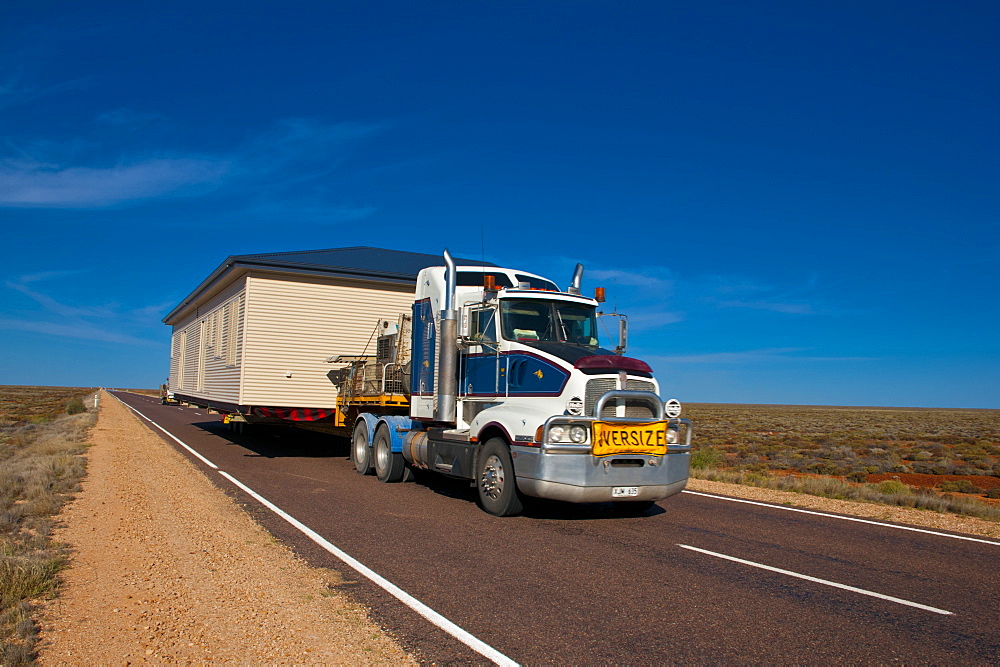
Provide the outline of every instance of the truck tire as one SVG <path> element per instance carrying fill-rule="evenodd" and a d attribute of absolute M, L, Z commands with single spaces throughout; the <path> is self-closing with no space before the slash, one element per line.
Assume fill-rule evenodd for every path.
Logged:
<path fill-rule="evenodd" d="M 354 464 L 356 470 L 359 474 L 368 475 L 372 473 L 372 462 L 371 449 L 368 444 L 368 428 L 367 423 L 363 420 L 359 420 L 355 426 L 352 438 L 351 453 L 351 459 Z"/>
<path fill-rule="evenodd" d="M 390 434 L 388 425 L 384 423 L 378 426 L 375 433 L 373 448 L 375 473 L 380 481 L 391 483 L 399 482 L 403 479 L 405 470 L 405 463 L 401 453 L 392 451 Z"/>
<path fill-rule="evenodd" d="M 523 503 L 516 484 L 512 460 L 507 443 L 502 438 L 493 438 L 486 442 L 478 457 L 476 481 L 480 503 L 484 510 L 496 516 L 515 516 L 523 510 Z"/>

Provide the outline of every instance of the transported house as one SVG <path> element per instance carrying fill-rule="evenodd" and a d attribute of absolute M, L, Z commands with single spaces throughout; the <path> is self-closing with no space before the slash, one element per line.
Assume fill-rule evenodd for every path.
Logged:
<path fill-rule="evenodd" d="M 234 412 L 246 412 L 255 407 L 279 415 L 280 409 L 317 410 L 317 417 L 334 408 L 337 394 L 334 382 L 336 366 L 327 361 L 332 358 L 374 353 L 376 330 L 382 320 L 395 322 L 400 314 L 411 312 L 417 274 L 422 268 L 441 265 L 441 256 L 367 247 L 329 249 L 230 256 L 162 320 L 173 328 L 169 388 L 178 400 Z M 496 266 L 484 261 L 460 260 L 466 266 Z"/>

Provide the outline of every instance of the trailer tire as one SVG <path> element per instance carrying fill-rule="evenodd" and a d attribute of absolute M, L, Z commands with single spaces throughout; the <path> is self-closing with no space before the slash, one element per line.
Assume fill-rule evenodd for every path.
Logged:
<path fill-rule="evenodd" d="M 391 438 L 388 425 L 384 423 L 378 426 L 375 433 L 373 447 L 375 473 L 380 481 L 390 483 L 400 482 L 404 478 L 405 464 L 401 453 L 392 451 Z"/>
<path fill-rule="evenodd" d="M 476 482 L 481 507 L 487 512 L 496 516 L 515 516 L 523 510 L 523 503 L 516 484 L 512 460 L 507 442 L 500 438 L 492 438 L 486 442 L 479 454 L 476 473 Z"/>
<path fill-rule="evenodd" d="M 357 472 L 363 475 L 369 475 L 372 471 L 372 462 L 371 449 L 368 444 L 368 427 L 366 422 L 362 419 L 356 423 L 352 437 L 351 452 L 351 459 Z"/>

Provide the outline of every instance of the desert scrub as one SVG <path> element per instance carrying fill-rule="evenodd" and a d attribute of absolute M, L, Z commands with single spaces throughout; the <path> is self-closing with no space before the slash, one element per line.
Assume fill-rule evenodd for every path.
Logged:
<path fill-rule="evenodd" d="M 940 492 L 950 492 L 972 494 L 985 494 L 986 490 L 977 486 L 968 480 L 944 481 L 936 487 Z"/>
<path fill-rule="evenodd" d="M 55 516 L 76 490 L 85 471 L 84 444 L 88 430 L 93 424 L 97 415 L 85 412 L 59 416 L 68 404 L 61 388 L 52 388 L 57 398 L 45 394 L 44 389 L 16 387 L 15 398 L 31 397 L 34 402 L 20 404 L 22 418 L 0 427 L 0 664 L 5 666 L 30 663 L 34 660 L 38 626 L 32 616 L 35 602 L 54 593 L 58 582 L 57 574 L 66 562 L 66 546 L 52 543 L 51 534 Z M 0 387 L 0 404 L 12 404 L 11 394 L 4 394 L 8 387 Z"/>
<path fill-rule="evenodd" d="M 22 386 L 16 385 L 0 385 L 0 429 L 12 426 L 18 426 L 27 423 L 42 423 L 50 421 L 64 412 L 69 400 L 75 397 L 80 398 L 94 393 L 96 388 Z"/>
<path fill-rule="evenodd" d="M 694 421 L 695 435 L 691 465 L 694 470 L 716 469 L 737 472 L 763 471 L 844 477 L 855 483 L 864 483 L 868 475 L 886 473 L 1000 477 L 1000 410 L 929 409 L 770 405 L 687 404 L 684 415 Z M 987 490 L 996 486 L 994 480 L 972 481 L 973 485 Z"/>
<path fill-rule="evenodd" d="M 778 476 L 740 470 L 723 470 L 711 468 L 693 469 L 691 476 L 701 479 L 802 493 L 830 498 L 900 506 L 966 515 L 1000 522 L 1000 509 L 968 498 L 942 495 L 930 490 L 913 488 L 896 480 L 889 480 L 876 484 L 853 485 L 834 478 L 822 477 L 798 477 L 790 475 Z"/>
<path fill-rule="evenodd" d="M 691 455 L 690 466 L 695 469 L 713 468 L 725 456 L 719 451 L 711 447 L 702 447 L 694 450 Z"/>

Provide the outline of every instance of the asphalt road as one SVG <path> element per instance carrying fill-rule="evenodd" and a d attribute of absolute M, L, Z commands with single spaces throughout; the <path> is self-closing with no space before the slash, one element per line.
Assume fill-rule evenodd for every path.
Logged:
<path fill-rule="evenodd" d="M 612 514 L 609 506 L 538 503 L 518 518 L 495 518 L 478 509 L 470 485 L 428 474 L 411 483 L 387 484 L 357 474 L 348 460 L 347 441 L 298 431 L 267 428 L 238 437 L 228 432 L 218 416 L 196 408 L 159 405 L 158 399 L 115 393 L 227 473 L 383 577 L 513 661 L 521 663 L 824 662 L 996 663 L 1000 657 L 1000 543 L 913 531 L 689 493 L 664 501 L 645 516 L 625 519 Z M 484 663 L 484 656 L 438 628 L 370 582 L 206 464 L 169 440 L 276 535 L 313 564 L 342 572 L 347 594 L 372 609 L 372 615 L 422 661 Z"/>

